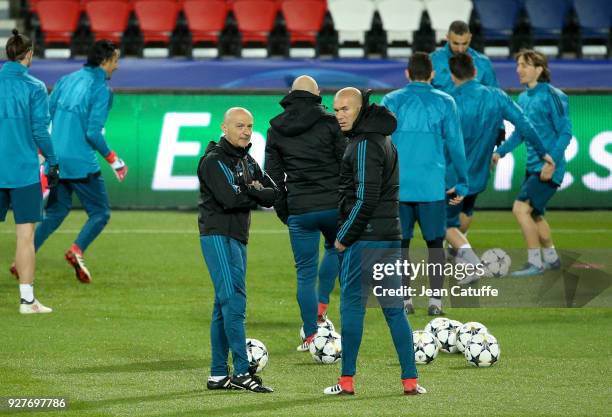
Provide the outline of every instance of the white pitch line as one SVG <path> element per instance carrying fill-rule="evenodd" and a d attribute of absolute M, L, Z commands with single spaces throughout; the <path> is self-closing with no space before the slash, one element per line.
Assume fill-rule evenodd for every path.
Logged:
<path fill-rule="evenodd" d="M 197 229 L 108 229 L 103 231 L 104 234 L 140 234 L 144 235 L 155 234 L 199 234 Z M 612 229 L 553 229 L 553 234 L 595 234 L 612 233 Z M 519 229 L 514 230 L 510 229 L 484 229 L 478 230 L 469 230 L 469 236 L 476 234 L 521 234 Z M 252 229 L 249 234 L 288 234 L 288 230 L 276 229 Z M 59 234 L 76 234 L 81 231 L 77 229 L 63 229 L 53 232 Z M 0 234 L 15 234 L 14 230 L 0 230 Z"/>

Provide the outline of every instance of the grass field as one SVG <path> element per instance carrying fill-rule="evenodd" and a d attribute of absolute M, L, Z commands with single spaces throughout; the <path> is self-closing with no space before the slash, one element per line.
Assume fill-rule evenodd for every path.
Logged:
<path fill-rule="evenodd" d="M 323 398 L 321 389 L 335 382 L 339 366 L 317 366 L 308 355 L 295 352 L 300 324 L 295 295 L 295 276 L 287 232 L 272 213 L 259 212 L 254 214 L 248 257 L 247 335 L 265 341 L 270 353 L 270 362 L 262 376 L 277 392 L 266 396 L 242 392 L 207 392 L 205 385 L 210 357 L 208 326 L 211 314 L 213 291 L 199 248 L 196 213 L 115 211 L 108 227 L 85 255 L 94 280 L 91 285 L 79 284 L 62 257 L 85 218 L 84 213 L 76 210 L 38 253 L 36 292 L 41 301 L 55 309 L 51 315 L 22 316 L 18 314 L 18 288 L 8 271 L 15 246 L 12 221 L 0 224 L 0 397 L 68 397 L 68 411 L 32 413 L 37 416 L 381 416 L 611 416 L 612 376 L 612 310 L 609 303 L 610 289 L 591 303 L 600 307 L 565 309 L 541 308 L 447 309 L 448 316 L 460 321 L 482 321 L 499 340 L 502 352 L 500 363 L 486 370 L 467 367 L 462 356 L 442 354 L 430 365 L 419 367 L 421 382 L 429 391 L 426 396 L 402 397 L 397 360 L 382 314 L 377 308 L 368 310 L 356 381 L 357 395 L 353 398 Z M 548 219 L 556 232 L 556 245 L 560 248 L 612 248 L 612 215 L 608 212 L 550 212 Z M 478 212 L 470 238 L 477 247 L 522 247 L 521 238 L 510 212 Z M 429 320 L 422 308 L 410 319 L 414 329 L 422 328 Z M 338 325 L 338 287 L 333 294 L 330 318 Z"/>

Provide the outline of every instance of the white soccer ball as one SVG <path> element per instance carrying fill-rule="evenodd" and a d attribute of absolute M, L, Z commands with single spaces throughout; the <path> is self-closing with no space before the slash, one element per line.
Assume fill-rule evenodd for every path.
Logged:
<path fill-rule="evenodd" d="M 464 355 L 467 361 L 471 366 L 482 367 L 488 367 L 493 365 L 499 360 L 500 354 L 500 348 L 496 338 L 489 333 L 475 334 L 471 339 L 465 350 Z"/>
<path fill-rule="evenodd" d="M 325 321 L 321 322 L 317 322 L 318 329 L 319 328 L 325 328 L 330 331 L 335 331 L 335 327 L 331 320 L 327 319 Z M 303 325 L 300 329 L 300 337 L 303 342 L 304 340 L 305 342 L 306 336 L 304 332 L 304 328 Z"/>
<path fill-rule="evenodd" d="M 338 362 L 341 358 L 342 353 L 341 336 L 334 331 L 331 331 L 324 327 L 320 327 L 309 346 L 309 350 L 315 362 L 326 364 L 332 364 Z"/>
<path fill-rule="evenodd" d="M 424 331 L 428 332 L 434 335 L 434 337 L 436 333 L 438 328 L 443 327 L 446 325 L 449 320 L 448 318 L 442 317 L 437 317 L 433 319 L 425 326 Z"/>
<path fill-rule="evenodd" d="M 423 331 L 413 331 L 413 337 L 415 360 L 416 364 L 427 364 L 433 361 L 436 357 L 439 351 L 439 345 L 434 335 L 429 332 Z"/>
<path fill-rule="evenodd" d="M 481 262 L 485 267 L 490 272 L 493 277 L 502 277 L 508 274 L 511 264 L 511 260 L 507 253 L 504 250 L 497 248 L 493 249 L 490 249 L 484 252 L 481 258 Z"/>
<path fill-rule="evenodd" d="M 476 322 L 467 322 L 462 325 L 457 331 L 456 342 L 456 346 L 459 352 L 463 353 L 464 352 L 472 337 L 477 334 L 487 333 L 488 331 L 486 327 L 482 323 Z"/>
<path fill-rule="evenodd" d="M 246 338 L 247 357 L 249 362 L 249 371 L 252 373 L 258 373 L 262 371 L 267 365 L 269 359 L 269 355 L 266 346 L 260 341 L 256 339 Z"/>
<path fill-rule="evenodd" d="M 452 320 L 448 319 L 442 326 L 437 327 L 436 331 L 434 335 L 438 341 L 440 346 L 440 350 L 447 353 L 455 353 L 459 351 L 456 345 L 457 337 L 457 331 L 463 324 L 456 320 Z"/>

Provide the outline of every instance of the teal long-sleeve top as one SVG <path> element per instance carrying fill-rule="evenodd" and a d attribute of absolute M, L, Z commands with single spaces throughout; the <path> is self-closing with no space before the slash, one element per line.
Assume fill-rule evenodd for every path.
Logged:
<path fill-rule="evenodd" d="M 452 184 L 458 195 L 466 196 L 468 189 L 467 168 L 462 133 L 455 102 L 451 96 L 423 82 L 412 82 L 403 88 L 392 92 L 383 97 L 381 104 L 394 113 L 397 119 L 397 128 L 392 135 L 392 140 L 398 151 L 400 178 L 400 202 L 431 202 L 445 199 L 445 185 L 446 165 L 445 148 L 448 148 L 448 155 L 457 173 L 456 183 Z"/>
<path fill-rule="evenodd" d="M 452 95 L 455 100 L 460 118 L 468 170 L 469 194 L 476 194 L 485 190 L 490 174 L 490 161 L 496 142 L 498 134 L 498 127 L 504 119 L 510 121 L 531 146 L 540 159 L 546 154 L 546 149 L 531 123 L 517 104 L 501 89 L 485 86 L 474 79 L 461 84 L 453 91 Z M 452 186 L 456 181 L 457 176 L 454 169 L 448 168 L 447 173 L 447 186 Z"/>
<path fill-rule="evenodd" d="M 455 86 L 451 78 L 451 74 L 449 66 L 449 60 L 453 54 L 448 44 L 440 48 L 430 54 L 435 74 L 432 84 L 434 87 L 450 94 L 454 91 Z M 499 87 L 493 67 L 488 57 L 478 52 L 471 48 L 468 48 L 467 53 L 472 57 L 476 70 L 476 79 L 485 86 Z"/>
<path fill-rule="evenodd" d="M 0 188 L 20 188 L 40 182 L 40 175 L 38 153 L 38 148 L 50 165 L 56 165 L 57 161 L 49 134 L 49 104 L 47 90 L 43 82 L 28 74 L 28 68 L 17 62 L 7 61 L 0 70 Z"/>
<path fill-rule="evenodd" d="M 528 88 L 519 96 L 518 103 L 538 133 L 547 152 L 554 160 L 556 168 L 552 178 L 553 182 L 559 185 L 562 183 L 566 168 L 565 151 L 572 138 L 572 128 L 569 113 L 569 105 L 567 96 L 560 90 L 545 82 L 539 82 L 532 88 Z M 536 173 L 541 171 L 543 163 L 533 143 L 527 140 L 527 172 Z M 524 135 L 520 131 L 516 131 L 496 150 L 502 157 L 509 153 L 525 139 Z"/>
<path fill-rule="evenodd" d="M 97 150 L 104 158 L 111 152 L 106 142 L 103 131 L 109 112 L 112 106 L 113 94 L 106 80 L 106 73 L 99 67 L 85 67 L 61 78 L 53 89 L 50 100 L 50 109 L 52 121 L 52 140 L 57 153 L 60 165 L 60 179 L 78 179 L 85 178 L 89 175 L 101 171 L 96 155 Z"/>

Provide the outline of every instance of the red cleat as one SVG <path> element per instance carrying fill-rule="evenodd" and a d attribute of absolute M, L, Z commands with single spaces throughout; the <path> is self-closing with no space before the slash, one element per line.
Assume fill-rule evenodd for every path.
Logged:
<path fill-rule="evenodd" d="M 74 269 L 76 274 L 77 279 L 82 283 L 87 284 L 91 282 L 91 275 L 86 266 L 83 258 L 81 250 L 74 244 L 65 254 L 65 258 L 70 264 Z"/>
<path fill-rule="evenodd" d="M 338 384 L 328 387 L 324 389 L 324 395 L 353 395 L 355 394 L 353 386 L 353 376 L 341 376 L 338 380 Z"/>
<path fill-rule="evenodd" d="M 416 378 L 409 378 L 405 379 L 402 379 L 402 383 L 404 390 L 404 394 L 407 395 L 411 395 L 424 394 L 427 392 L 425 388 L 419 385 Z"/>

